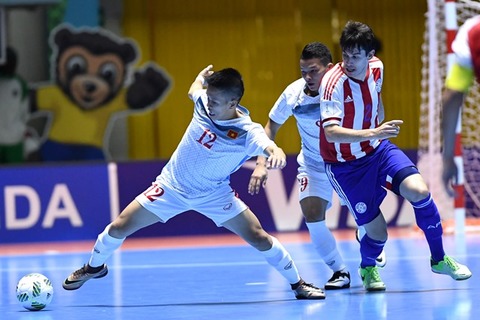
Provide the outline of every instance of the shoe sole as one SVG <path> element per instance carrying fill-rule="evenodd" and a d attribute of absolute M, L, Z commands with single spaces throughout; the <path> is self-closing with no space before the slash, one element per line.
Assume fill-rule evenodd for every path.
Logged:
<path fill-rule="evenodd" d="M 322 300 L 326 298 L 326 296 L 324 295 L 322 296 L 309 297 L 301 296 L 296 296 L 296 299 L 301 300 Z"/>
<path fill-rule="evenodd" d="M 327 285 L 323 288 L 326 290 L 335 290 L 346 289 L 350 288 L 350 283 L 348 284 L 346 284 L 342 286 L 327 286 Z"/>
<path fill-rule="evenodd" d="M 372 288 L 365 288 L 368 292 L 372 292 L 385 291 L 386 289 L 385 285 L 384 287 Z"/>
<path fill-rule="evenodd" d="M 105 277 L 108 273 L 108 269 L 106 268 L 105 267 L 105 272 L 91 278 L 83 281 L 73 282 L 69 284 L 68 284 L 64 282 L 68 280 L 68 278 L 62 283 L 62 287 L 66 290 L 76 290 L 80 288 L 86 282 L 91 279 L 97 279 Z"/>

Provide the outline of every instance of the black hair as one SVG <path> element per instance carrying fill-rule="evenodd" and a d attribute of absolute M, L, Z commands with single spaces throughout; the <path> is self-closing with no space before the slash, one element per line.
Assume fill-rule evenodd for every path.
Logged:
<path fill-rule="evenodd" d="M 318 58 L 324 66 L 326 66 L 333 61 L 331 53 L 327 46 L 322 43 L 318 42 L 311 42 L 304 47 L 301 54 L 300 59 L 305 60 L 309 59 Z"/>
<path fill-rule="evenodd" d="M 378 45 L 378 42 L 374 34 L 372 29 L 367 25 L 363 23 L 355 21 L 348 21 L 343 30 L 340 39 L 340 45 L 343 50 L 355 49 L 356 48 L 365 50 L 367 54 L 372 50 L 376 49 Z"/>
<path fill-rule="evenodd" d="M 223 91 L 232 94 L 233 98 L 240 101 L 244 93 L 244 85 L 242 77 L 240 73 L 236 69 L 230 68 L 226 68 L 215 72 L 211 75 L 206 78 L 207 85 Z"/>

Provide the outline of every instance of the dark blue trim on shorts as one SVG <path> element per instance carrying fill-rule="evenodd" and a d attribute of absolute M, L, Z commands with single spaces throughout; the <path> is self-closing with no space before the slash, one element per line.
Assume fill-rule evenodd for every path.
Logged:
<path fill-rule="evenodd" d="M 400 185 L 408 176 L 419 173 L 418 169 L 414 166 L 410 166 L 404 168 L 397 172 L 393 178 L 392 179 L 392 187 L 391 191 L 398 195 L 400 195 L 400 193 L 399 189 Z"/>

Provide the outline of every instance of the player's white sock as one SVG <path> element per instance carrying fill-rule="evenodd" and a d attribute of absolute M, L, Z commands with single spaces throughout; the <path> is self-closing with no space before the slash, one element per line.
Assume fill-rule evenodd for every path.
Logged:
<path fill-rule="evenodd" d="M 98 267 L 103 265 L 107 259 L 111 256 L 113 252 L 121 246 L 125 239 L 118 239 L 113 237 L 108 234 L 108 231 L 110 227 L 110 223 L 104 230 L 103 232 L 98 235 L 96 242 L 92 251 L 90 259 L 88 264 L 92 267 Z"/>
<path fill-rule="evenodd" d="M 317 222 L 307 222 L 306 224 L 309 231 L 312 242 L 316 250 L 320 256 L 331 270 L 335 272 L 338 271 L 342 271 L 346 269 L 346 265 L 343 260 L 336 246 L 336 241 L 333 235 L 330 230 L 326 225 L 326 221 L 321 221 Z"/>
<path fill-rule="evenodd" d="M 290 255 L 279 241 L 275 237 L 271 236 L 273 244 L 269 250 L 264 251 L 260 251 L 264 256 L 267 262 L 271 265 L 278 271 L 288 280 L 290 284 L 295 284 L 301 280 L 296 266 Z"/>

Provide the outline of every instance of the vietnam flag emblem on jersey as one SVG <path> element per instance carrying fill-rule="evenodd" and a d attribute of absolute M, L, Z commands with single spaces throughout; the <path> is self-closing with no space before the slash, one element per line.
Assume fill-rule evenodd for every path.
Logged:
<path fill-rule="evenodd" d="M 238 132 L 235 131 L 230 129 L 227 133 L 227 136 L 232 139 L 236 139 L 238 136 Z"/>

